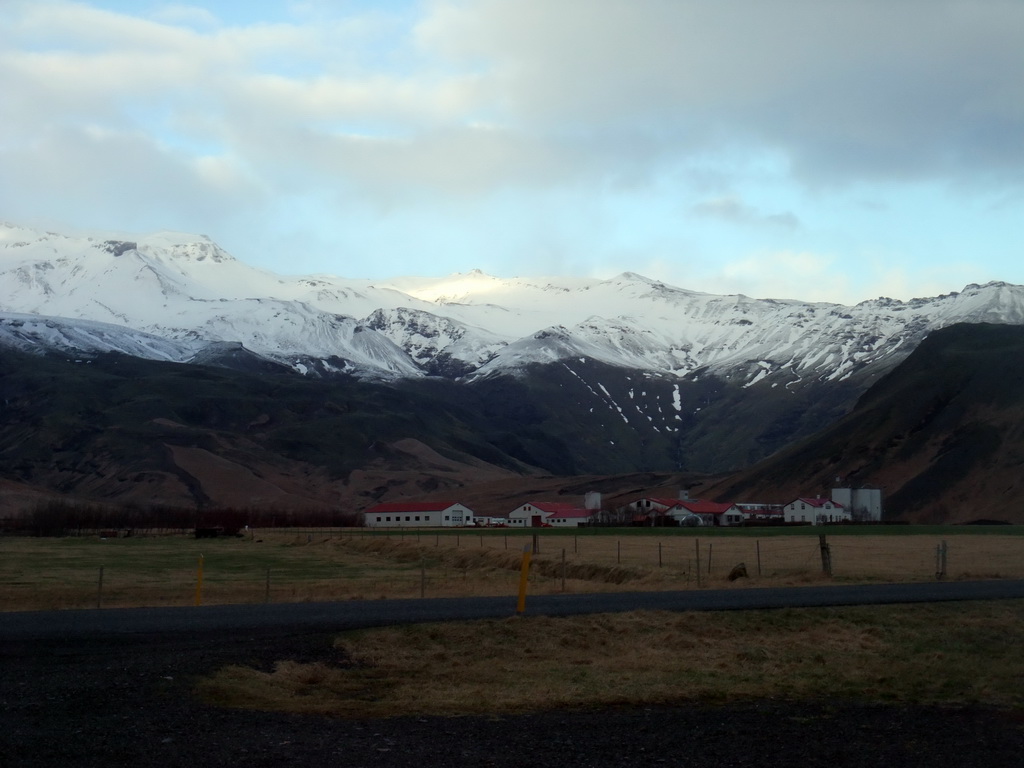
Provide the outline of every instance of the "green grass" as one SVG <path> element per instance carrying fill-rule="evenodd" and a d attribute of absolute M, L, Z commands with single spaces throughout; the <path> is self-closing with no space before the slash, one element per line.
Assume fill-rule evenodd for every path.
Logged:
<path fill-rule="evenodd" d="M 628 537 L 667 537 L 700 538 L 731 537 L 764 538 L 780 536 L 904 536 L 927 535 L 933 536 L 992 535 L 1024 536 L 1024 525 L 991 525 L 963 526 L 941 525 L 845 525 L 809 526 L 719 527 L 675 528 L 619 526 L 571 528 L 488 528 L 477 530 L 422 530 L 420 536 L 464 537 L 490 536 L 529 537 L 535 534 L 542 537 L 599 537 L 603 536 Z M 417 529 L 374 529 L 366 535 L 396 537 L 405 539 L 416 538 Z"/>

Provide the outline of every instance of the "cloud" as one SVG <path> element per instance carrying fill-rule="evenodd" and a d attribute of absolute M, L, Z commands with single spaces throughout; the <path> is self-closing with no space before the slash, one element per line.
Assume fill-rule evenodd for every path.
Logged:
<path fill-rule="evenodd" d="M 799 298 L 805 300 L 843 302 L 849 300 L 850 286 L 848 279 L 836 270 L 836 257 L 808 252 L 779 251 L 755 254 L 725 263 L 710 279 L 716 286 L 715 290 L 726 294 L 737 293 L 760 298 Z"/>
<path fill-rule="evenodd" d="M 810 183 L 866 178 L 918 178 L 982 172 L 1020 177 L 1024 156 L 1019 138 L 1024 121 L 1024 5 L 1000 0 L 906 0 L 898 3 L 783 0 L 771 3 L 730 0 L 719 2 L 636 2 L 632 0 L 580 0 L 552 3 L 541 0 L 492 0 L 479 3 L 438 3 L 419 31 L 421 44 L 455 62 L 485 68 L 508 118 L 540 130 L 579 124 L 594 130 L 623 125 L 641 132 L 653 125 L 673 136 L 677 152 L 710 151 L 734 146 L 767 147 L 787 153 L 795 172 Z"/>
<path fill-rule="evenodd" d="M 1024 178 L 1024 4 L 1007 0 L 819 0 L 674 0 L 426 0 L 406 5 L 310 3 L 275 4 L 268 19 L 263 4 L 155 4 L 144 18 L 67 0 L 11 0 L 0 4 L 0 104 L 0 210 L 98 225 L 124 218 L 119 228 L 171 226 L 210 232 L 251 228 L 253 242 L 312 200 L 319 216 L 302 218 L 326 253 L 344 236 L 373 245 L 385 238 L 394 253 L 417 249 L 433 226 L 436 253 L 457 241 L 465 260 L 511 247 L 487 247 L 497 229 L 523 253 L 554 253 L 572 267 L 626 253 L 640 261 L 684 262 L 687 251 L 716 259 L 763 251 L 766 242 L 796 249 L 766 259 L 784 274 L 801 274 L 787 265 L 865 238 L 834 223 L 865 201 L 879 201 L 878 217 L 897 210 L 892 189 L 934 184 L 1015 206 Z M 718 282 L 739 291 L 797 292 L 752 263 L 734 261 Z M 682 222 L 677 200 L 695 201 Z M 872 233 L 882 231 L 881 218 L 865 222 Z M 700 220 L 737 225 L 701 227 Z M 825 227 L 831 240 L 812 239 Z"/>
<path fill-rule="evenodd" d="M 198 6 L 186 4 L 172 4 L 159 6 L 152 14 L 152 18 L 157 21 L 170 24 L 209 29 L 219 27 L 221 23 L 217 16 L 208 9 Z"/>
<path fill-rule="evenodd" d="M 730 196 L 706 200 L 691 207 L 690 212 L 699 217 L 718 219 L 733 223 L 745 225 L 766 225 L 790 230 L 794 230 L 800 227 L 799 219 L 791 212 L 764 214 L 755 208 L 744 203 L 735 197 Z"/>
<path fill-rule="evenodd" d="M 875 2 L 638 2 L 634 0 L 485 0 L 426 4 L 418 23 L 407 29 L 389 27 L 390 42 L 404 47 L 398 67 L 379 67 L 382 20 L 368 16 L 227 27 L 202 7 L 167 5 L 149 20 L 66 2 L 19 3 L 7 15 L 8 39 L 0 67 L 24 135 L 40 123 L 71 120 L 125 130 L 156 130 L 137 117 L 144 112 L 164 111 L 160 139 L 174 142 L 176 126 L 204 124 L 195 115 L 215 115 L 201 141 L 224 142 L 255 165 L 272 153 L 296 173 L 320 174 L 326 164 L 312 157 L 306 144 L 314 143 L 342 182 L 379 190 L 409 182 L 442 191 L 487 193 L 508 185 L 594 184 L 616 179 L 649 184 L 666 166 L 703 157 L 781 153 L 796 176 L 809 184 L 987 174 L 1020 180 L 1024 172 L 1024 5 L 996 0 Z M 194 30 L 176 25 L 181 21 L 201 22 Z M 376 140 L 355 145 L 351 137 Z"/>

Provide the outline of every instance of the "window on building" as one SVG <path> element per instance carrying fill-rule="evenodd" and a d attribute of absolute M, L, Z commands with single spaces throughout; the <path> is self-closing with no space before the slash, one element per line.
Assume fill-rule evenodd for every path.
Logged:
<path fill-rule="evenodd" d="M 388 522 L 390 522 L 391 521 L 391 517 L 389 516 L 384 519 Z"/>

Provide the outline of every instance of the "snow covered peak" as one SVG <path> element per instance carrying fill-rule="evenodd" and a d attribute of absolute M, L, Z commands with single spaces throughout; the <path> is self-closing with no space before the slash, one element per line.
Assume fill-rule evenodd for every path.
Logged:
<path fill-rule="evenodd" d="M 932 330 L 958 322 L 1024 323 L 1024 287 L 997 282 L 966 286 L 961 292 L 904 302 L 881 298 L 854 306 L 698 293 L 628 272 L 606 280 L 587 278 L 499 278 L 477 270 L 440 277 L 406 277 L 375 281 L 347 279 L 328 275 L 284 277 L 240 263 L 206 237 L 165 231 L 140 237 L 106 232 L 74 237 L 0 223 L 0 307 L 9 312 L 112 324 L 172 341 L 237 342 L 256 353 L 304 370 L 310 360 L 344 359 L 351 370 L 382 376 L 474 376 L 516 371 L 527 365 L 584 356 L 613 365 L 680 377 L 717 373 L 750 382 L 802 378 L 841 379 L 877 362 L 899 360 Z"/>

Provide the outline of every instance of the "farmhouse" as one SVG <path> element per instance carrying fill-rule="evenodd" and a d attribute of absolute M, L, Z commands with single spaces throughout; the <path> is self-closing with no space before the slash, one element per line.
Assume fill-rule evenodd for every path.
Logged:
<path fill-rule="evenodd" d="M 784 518 L 787 523 L 808 523 L 815 525 L 838 522 L 848 522 L 851 518 L 849 511 L 840 503 L 819 496 L 814 498 L 801 497 L 789 503 L 784 506 Z"/>
<path fill-rule="evenodd" d="M 384 503 L 373 506 L 364 512 L 364 524 L 368 527 L 451 527 L 472 526 L 474 515 L 471 509 L 457 502 L 445 501 L 435 502 L 402 502 Z"/>
<path fill-rule="evenodd" d="M 735 504 L 727 502 L 723 503 L 695 500 L 680 500 L 668 511 L 668 515 L 679 524 L 685 525 L 695 517 L 699 519 L 701 525 L 710 526 L 731 526 L 742 525 L 745 518 L 743 511 Z"/>
<path fill-rule="evenodd" d="M 642 497 L 626 505 L 631 514 L 631 519 L 634 525 L 664 525 L 669 510 L 679 503 L 679 499 L 660 497 Z"/>
<path fill-rule="evenodd" d="M 585 524 L 593 517 L 594 511 L 579 508 L 570 503 L 548 502 L 538 502 L 530 501 L 511 511 L 508 516 L 508 526 L 513 527 L 540 527 L 544 526 L 575 527 Z"/>
<path fill-rule="evenodd" d="M 595 510 L 575 508 L 566 508 L 566 509 L 554 512 L 549 515 L 545 522 L 553 527 L 580 527 L 585 526 L 591 523 L 595 516 Z"/>

